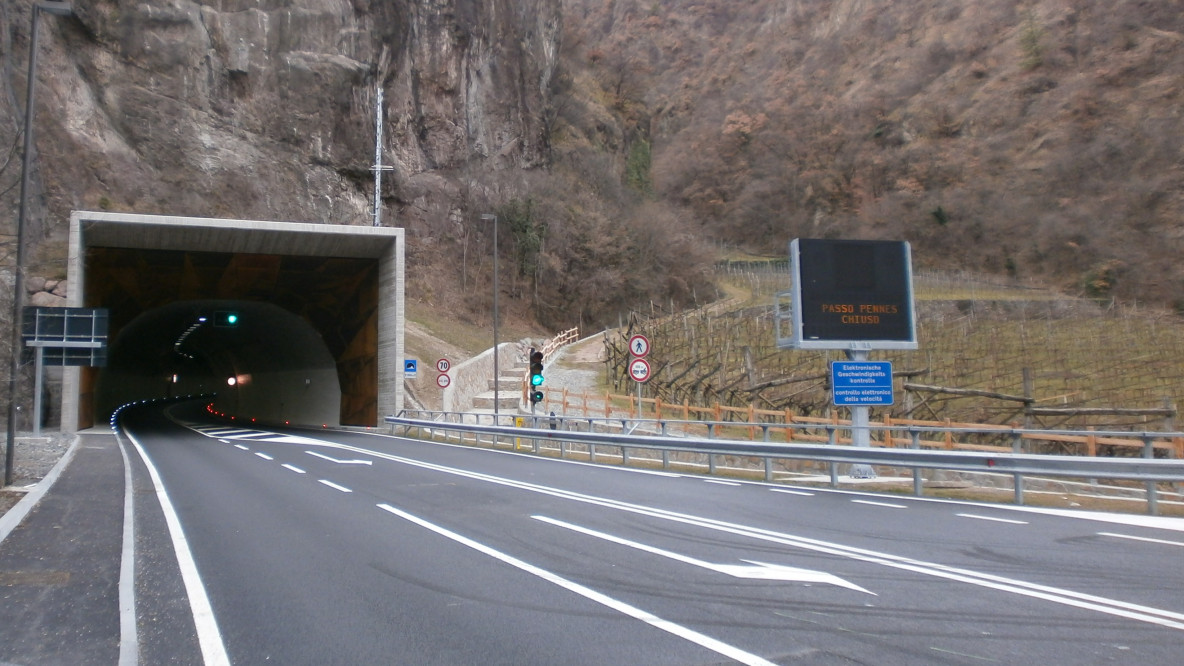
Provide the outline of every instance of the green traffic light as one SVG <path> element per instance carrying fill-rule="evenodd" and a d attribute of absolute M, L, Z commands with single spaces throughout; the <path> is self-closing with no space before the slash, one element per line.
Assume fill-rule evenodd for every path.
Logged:
<path fill-rule="evenodd" d="M 539 374 L 533 374 L 531 377 L 531 385 L 536 387 L 542 384 L 544 380 L 543 375 Z"/>

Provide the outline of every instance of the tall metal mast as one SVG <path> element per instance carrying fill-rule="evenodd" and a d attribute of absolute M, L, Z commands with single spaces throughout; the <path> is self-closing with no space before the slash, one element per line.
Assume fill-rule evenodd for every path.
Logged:
<path fill-rule="evenodd" d="M 382 166 L 383 124 L 383 107 L 384 91 L 380 82 L 377 87 L 376 106 L 376 138 L 374 164 L 371 169 L 374 173 L 373 227 L 381 226 L 381 175 L 384 170 L 393 171 L 394 166 Z"/>

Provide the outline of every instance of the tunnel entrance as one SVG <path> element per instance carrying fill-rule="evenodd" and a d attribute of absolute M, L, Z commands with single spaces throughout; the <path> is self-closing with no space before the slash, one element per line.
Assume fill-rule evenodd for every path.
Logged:
<path fill-rule="evenodd" d="M 403 322 L 403 233 L 401 229 L 76 212 L 72 215 L 69 306 L 109 308 L 111 344 L 107 368 L 66 369 L 63 379 L 62 431 L 91 426 L 128 401 L 187 394 L 196 389 L 217 393 L 221 412 L 264 422 L 375 426 L 381 416 L 402 408 Z M 227 312 L 237 315 L 232 325 L 214 318 Z"/>

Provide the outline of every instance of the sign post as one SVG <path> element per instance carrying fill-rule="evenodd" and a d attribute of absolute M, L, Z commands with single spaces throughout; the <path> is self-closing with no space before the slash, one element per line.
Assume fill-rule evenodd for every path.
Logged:
<path fill-rule="evenodd" d="M 642 397 L 641 384 L 648 380 L 651 370 L 649 362 L 644 358 L 650 350 L 650 344 L 647 337 L 637 333 L 629 339 L 629 350 L 631 357 L 629 365 L 629 374 L 637 383 L 637 400 L 638 420 L 642 418 Z"/>
<path fill-rule="evenodd" d="M 850 363 L 832 365 L 832 385 L 834 405 L 847 407 L 851 410 L 852 439 L 855 446 L 870 446 L 869 405 L 892 405 L 892 374 L 890 364 L 886 369 L 868 361 L 868 351 L 875 349 L 909 350 L 917 348 L 910 245 L 902 241 L 795 239 L 789 245 L 791 290 L 777 294 L 776 321 L 778 346 L 783 349 L 828 349 L 845 350 Z M 868 465 L 853 465 L 849 474 L 854 478 L 875 478 L 875 471 Z"/>
<path fill-rule="evenodd" d="M 26 346 L 35 349 L 35 382 L 32 420 L 34 435 L 40 435 L 44 368 L 45 364 L 56 366 L 80 366 L 101 367 L 106 365 L 109 322 L 109 311 L 104 308 L 82 308 L 26 306 L 23 311 L 21 336 Z"/>

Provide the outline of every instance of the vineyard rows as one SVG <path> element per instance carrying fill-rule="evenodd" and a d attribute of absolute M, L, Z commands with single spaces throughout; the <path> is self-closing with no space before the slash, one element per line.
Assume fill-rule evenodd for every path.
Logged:
<path fill-rule="evenodd" d="M 1184 383 L 1184 320 L 1172 315 L 1102 306 L 1090 301 L 1058 297 L 1046 291 L 970 281 L 960 276 L 920 275 L 915 278 L 919 349 L 911 351 L 872 351 L 871 360 L 893 361 L 896 404 L 873 409 L 873 418 L 890 417 L 1073 428 L 1175 429 L 1171 417 Z M 719 269 L 725 282 L 753 294 L 755 306 L 678 312 L 633 313 L 627 325 L 605 337 L 607 371 L 615 391 L 634 390 L 626 372 L 629 336 L 640 332 L 650 339 L 651 378 L 643 387 L 644 396 L 671 403 L 712 404 L 790 411 L 803 416 L 830 416 L 832 409 L 828 361 L 846 359 L 844 351 L 782 350 L 775 345 L 773 294 L 788 287 L 788 274 L 783 268 L 763 271 L 749 265 Z"/>

